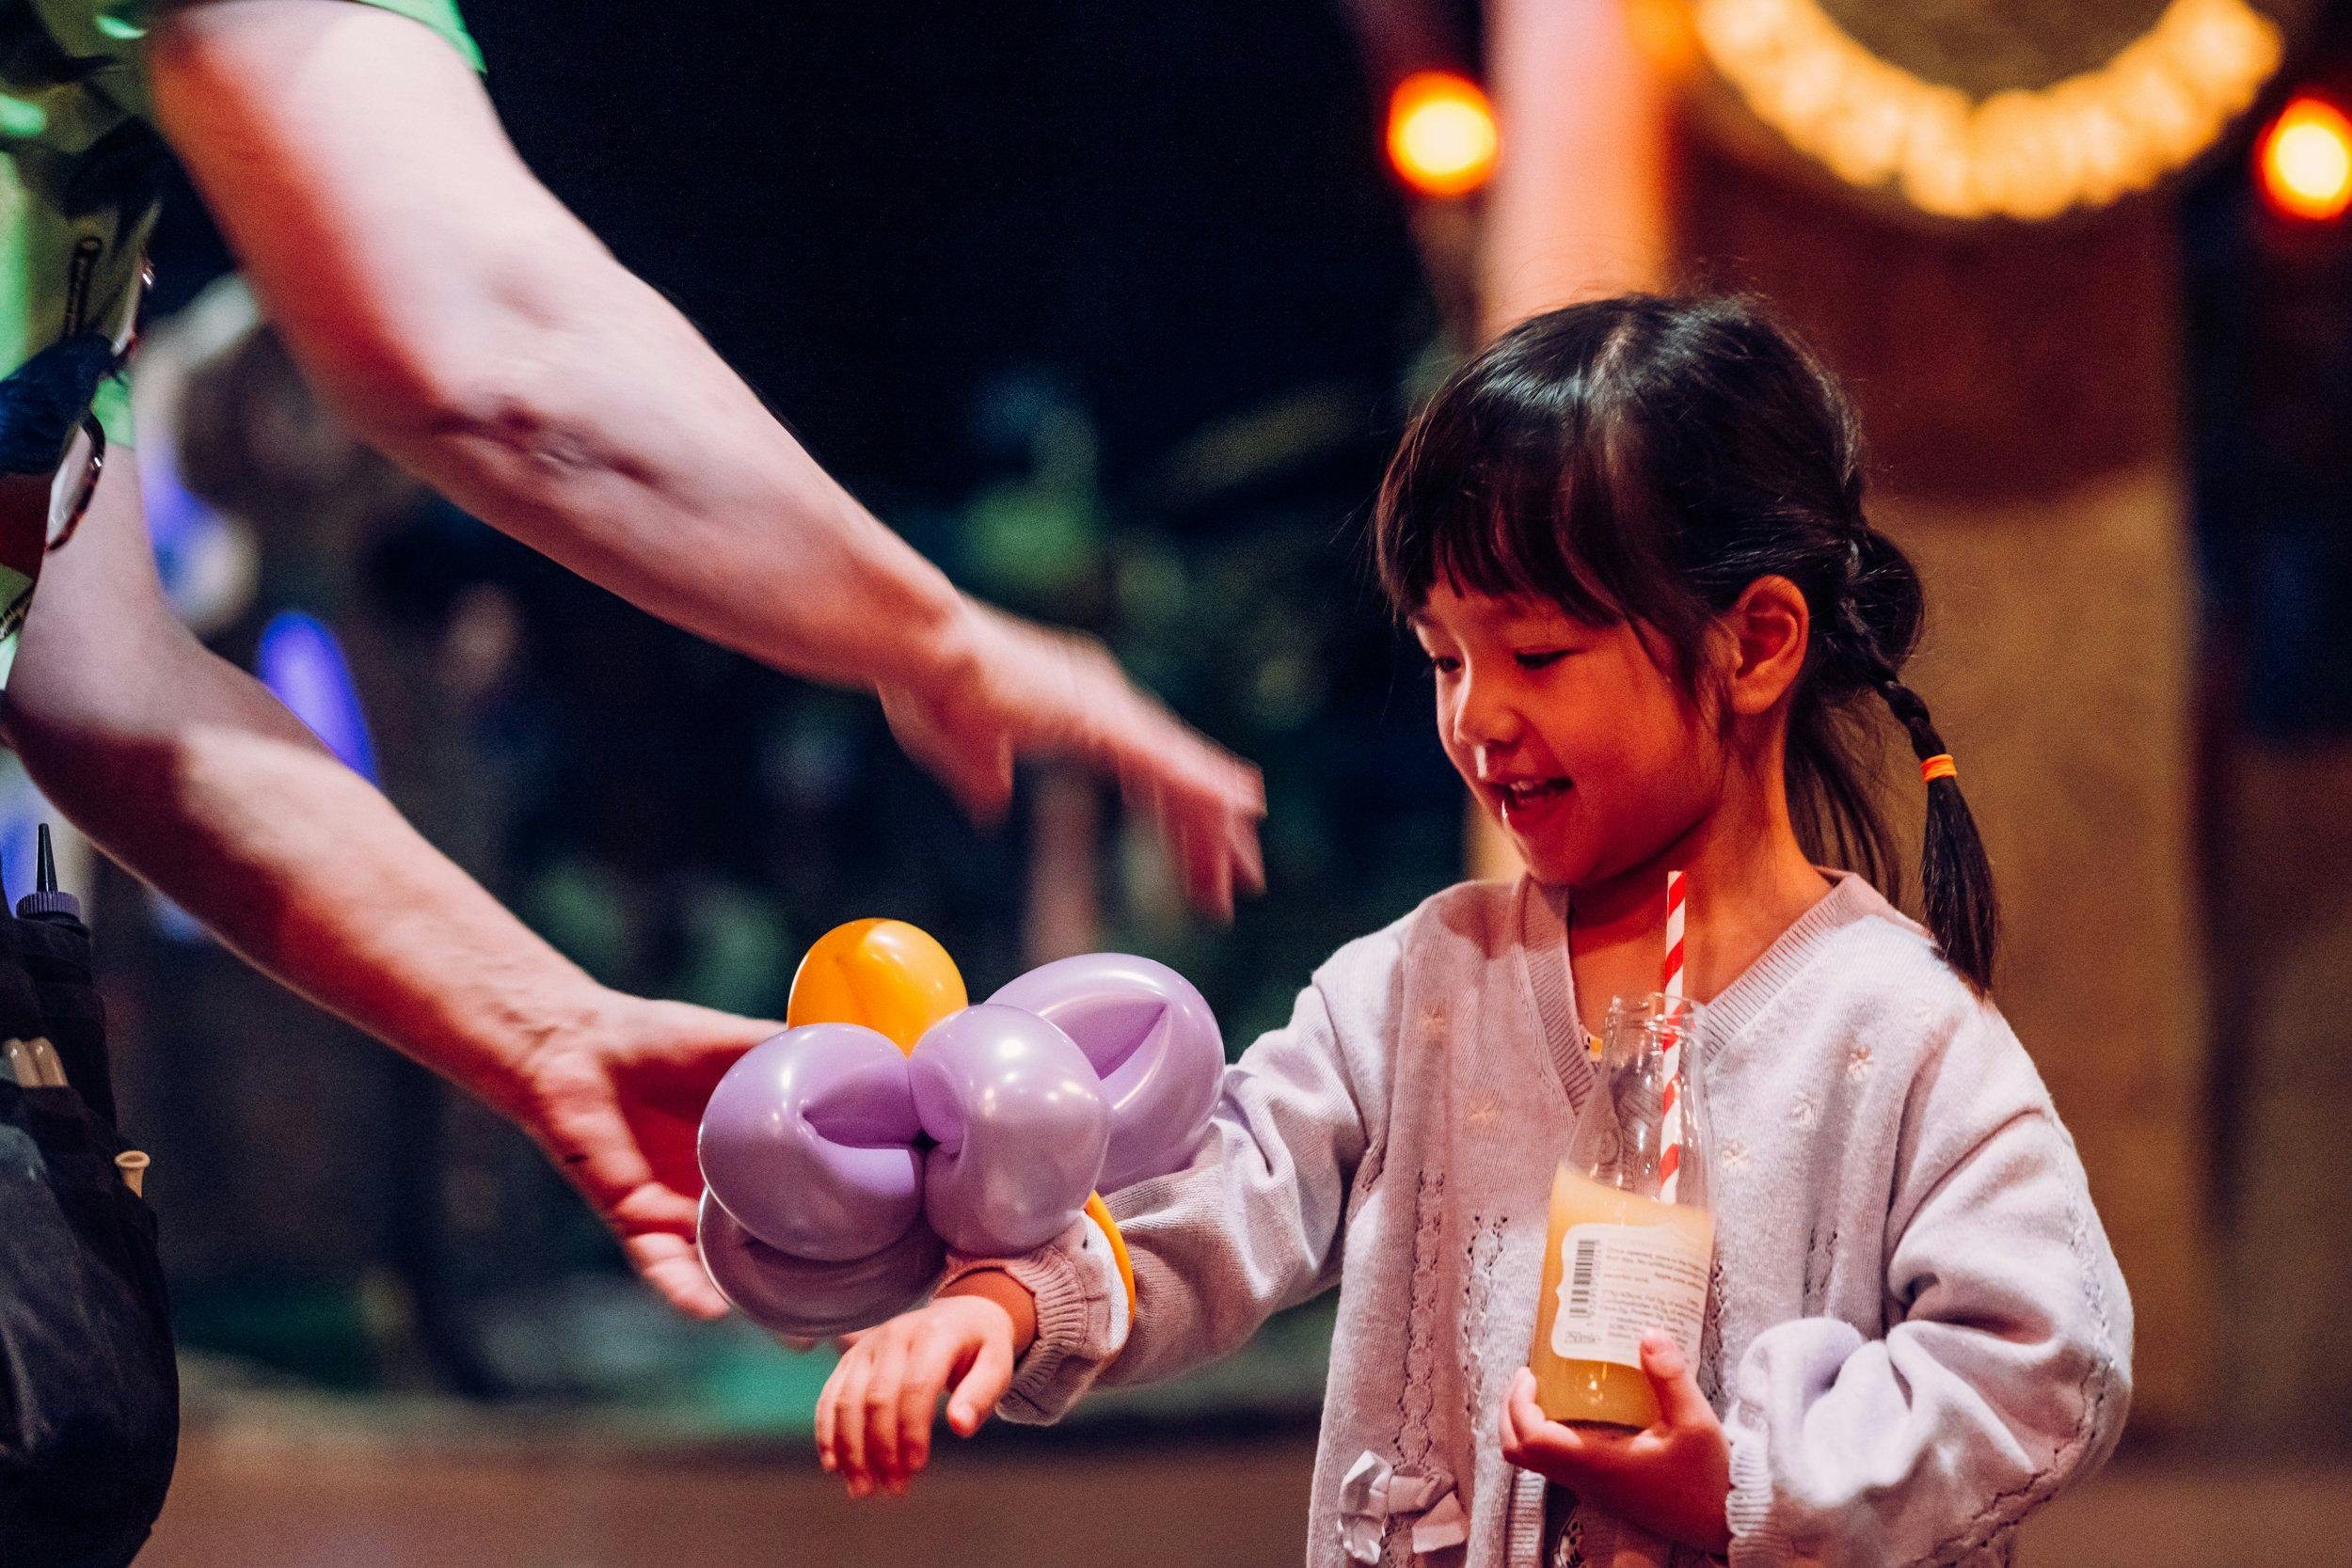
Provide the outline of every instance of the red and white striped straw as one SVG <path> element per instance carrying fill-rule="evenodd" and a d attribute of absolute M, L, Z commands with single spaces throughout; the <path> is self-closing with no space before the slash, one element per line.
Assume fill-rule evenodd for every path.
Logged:
<path fill-rule="evenodd" d="M 1666 1202 L 1676 1201 L 1683 1146 L 1683 1132 L 1679 1088 L 1680 1071 L 1681 1019 L 1675 1017 L 1667 1033 L 1662 1063 L 1667 1080 L 1663 1089 L 1661 1133 L 1660 1198 Z M 1672 869 L 1667 874 L 1667 908 L 1664 958 L 1661 990 L 1669 1003 L 1679 1003 L 1684 995 L 1687 888 L 1685 872 Z"/>
<path fill-rule="evenodd" d="M 1687 891 L 1686 872 L 1671 869 L 1667 874 L 1667 904 L 1664 958 L 1661 989 L 1670 999 L 1680 1000 L 1684 994 L 1684 958 L 1685 955 Z"/>

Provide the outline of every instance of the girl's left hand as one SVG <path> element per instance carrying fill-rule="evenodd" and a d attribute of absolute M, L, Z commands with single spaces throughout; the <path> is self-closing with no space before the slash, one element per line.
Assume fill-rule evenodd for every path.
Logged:
<path fill-rule="evenodd" d="M 1536 1403 L 1534 1372 L 1521 1369 L 1505 1401 L 1501 1422 L 1502 1453 L 1506 1460 L 1570 1489 L 1584 1502 L 1668 1539 L 1716 1556 L 1728 1553 L 1729 1445 L 1722 1427 L 1698 1387 L 1685 1357 L 1666 1335 L 1650 1334 L 1641 1343 L 1643 1370 L 1653 1385 L 1661 1413 L 1659 1422 L 1641 1432 L 1616 1432 L 1575 1427 L 1547 1419 Z"/>

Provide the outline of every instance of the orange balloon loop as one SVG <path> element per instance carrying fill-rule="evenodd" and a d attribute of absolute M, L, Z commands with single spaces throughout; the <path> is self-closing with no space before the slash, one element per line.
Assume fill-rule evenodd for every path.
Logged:
<path fill-rule="evenodd" d="M 822 1022 L 856 1023 L 881 1033 L 908 1053 L 931 1026 L 969 1005 L 961 974 L 943 946 L 926 932 L 903 921 L 866 919 L 845 924 L 825 934 L 810 948 L 794 978 L 786 1019 L 789 1028 Z"/>

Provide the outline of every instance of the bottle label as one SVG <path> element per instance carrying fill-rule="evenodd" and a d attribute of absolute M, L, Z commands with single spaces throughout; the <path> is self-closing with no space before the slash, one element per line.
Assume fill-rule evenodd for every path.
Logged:
<path fill-rule="evenodd" d="M 1639 1368 L 1639 1341 L 1645 1333 L 1661 1331 L 1672 1337 L 1694 1367 L 1698 1355 L 1711 1261 L 1709 1239 L 1667 1226 L 1589 1223 L 1568 1227 L 1562 1238 L 1561 1273 L 1550 1345 L 1553 1354 L 1566 1360 L 1597 1361 Z"/>

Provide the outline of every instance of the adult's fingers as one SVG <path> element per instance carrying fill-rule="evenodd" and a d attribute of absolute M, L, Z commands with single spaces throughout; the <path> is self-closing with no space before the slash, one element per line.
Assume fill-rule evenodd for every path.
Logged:
<path fill-rule="evenodd" d="M 623 1235 L 623 1251 L 637 1273 L 672 1306 L 689 1317 L 710 1322 L 726 1315 L 730 1307 L 710 1278 L 693 1242 L 665 1230 Z"/>
<path fill-rule="evenodd" d="M 905 753 L 939 780 L 969 816 L 984 825 L 999 818 L 1009 802 L 1012 787 L 1012 749 L 1001 731 L 991 725 L 959 725 L 921 697 L 884 689 L 880 697 L 895 737 Z"/>
<path fill-rule="evenodd" d="M 695 1250 L 696 1200 L 661 1183 L 615 1103 L 606 1097 L 592 1101 L 549 1108 L 531 1130 L 559 1167 L 617 1236 L 633 1269 L 673 1306 L 689 1316 L 707 1320 L 726 1315 L 727 1304 L 708 1277 Z"/>
<path fill-rule="evenodd" d="M 1168 785 L 1147 780 L 1129 788 L 1129 800 L 1150 811 L 1187 899 L 1202 911 L 1230 920 L 1237 894 L 1262 892 L 1264 884 L 1263 855 L 1256 826 L 1262 808 L 1255 814 L 1243 810 L 1232 797 L 1184 784 Z"/>
<path fill-rule="evenodd" d="M 1233 861 L 1238 883 L 1243 890 L 1253 895 L 1263 893 L 1266 881 L 1263 847 L 1255 817 L 1235 823 L 1232 833 Z"/>
<path fill-rule="evenodd" d="M 618 1092 L 607 1065 L 571 1054 L 542 1070 L 554 1083 L 518 1114 L 524 1125 L 565 1176 L 610 1223 L 631 1229 L 668 1228 L 691 1236 L 694 1227 L 694 1200 L 662 1187 L 644 1151 L 620 1109 Z"/>
<path fill-rule="evenodd" d="M 1229 847 L 1222 832 L 1213 821 L 1179 832 L 1177 849 L 1187 895 L 1196 908 L 1218 921 L 1230 921 L 1234 911 Z"/>
<path fill-rule="evenodd" d="M 936 761 L 932 768 L 951 790 L 969 817 L 984 828 L 999 822 L 1010 805 L 1014 785 L 1014 757 L 1011 746 L 993 738 L 973 743 L 972 750 Z"/>

